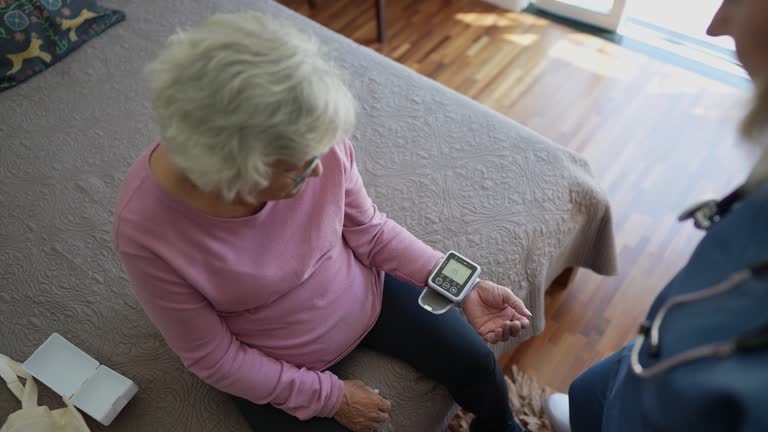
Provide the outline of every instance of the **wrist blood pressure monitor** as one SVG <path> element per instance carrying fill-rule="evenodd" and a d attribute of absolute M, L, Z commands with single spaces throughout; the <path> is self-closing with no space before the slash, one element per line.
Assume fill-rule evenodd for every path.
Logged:
<path fill-rule="evenodd" d="M 426 309 L 436 314 L 442 314 L 455 304 L 460 304 L 479 281 L 480 267 L 465 257 L 451 250 L 444 258 L 433 273 L 428 277 L 428 288 L 423 291 L 419 299 L 419 304 Z"/>

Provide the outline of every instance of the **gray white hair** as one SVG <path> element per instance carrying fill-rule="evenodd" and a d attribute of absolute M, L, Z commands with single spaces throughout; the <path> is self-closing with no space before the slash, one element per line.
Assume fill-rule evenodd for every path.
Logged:
<path fill-rule="evenodd" d="M 333 65 L 326 61 L 317 41 L 288 24 L 255 12 L 215 15 L 195 29 L 173 35 L 157 60 L 146 68 L 155 116 L 162 140 L 174 165 L 202 190 L 218 192 L 229 201 L 240 195 L 246 199 L 269 183 L 272 160 L 283 159 L 299 163 L 324 153 L 351 133 L 354 126 L 356 103 Z"/>
<path fill-rule="evenodd" d="M 752 109 L 746 117 L 742 125 L 742 134 L 760 147 L 761 155 L 749 176 L 747 183 L 748 188 L 754 188 L 768 181 L 768 81 L 764 80 L 756 80 Z"/>

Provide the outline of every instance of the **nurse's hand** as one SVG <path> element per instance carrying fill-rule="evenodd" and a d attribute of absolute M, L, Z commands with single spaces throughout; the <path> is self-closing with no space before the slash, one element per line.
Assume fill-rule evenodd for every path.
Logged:
<path fill-rule="evenodd" d="M 336 421 L 344 426 L 352 432 L 360 432 L 379 431 L 383 423 L 388 420 L 391 407 L 390 402 L 380 396 L 373 390 L 361 381 L 355 380 L 344 380 L 344 393 L 341 405 L 334 417 Z"/>
<path fill-rule="evenodd" d="M 462 308 L 468 320 L 484 340 L 493 344 L 507 340 L 518 335 L 521 331 L 529 326 L 532 315 L 525 306 L 522 300 L 515 296 L 510 289 L 482 279 L 464 300 Z"/>

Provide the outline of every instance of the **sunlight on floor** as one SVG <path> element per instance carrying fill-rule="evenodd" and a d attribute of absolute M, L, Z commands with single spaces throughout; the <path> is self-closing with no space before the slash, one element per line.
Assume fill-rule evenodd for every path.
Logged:
<path fill-rule="evenodd" d="M 479 27 L 501 27 L 524 26 L 542 26 L 547 24 L 546 20 L 529 14 L 505 13 L 491 12 L 493 13 L 463 12 L 454 15 L 455 19 L 469 25 Z"/>
<path fill-rule="evenodd" d="M 572 33 L 549 49 L 544 55 L 564 62 L 599 76 L 626 82 L 636 77 L 638 66 L 647 59 L 647 53 L 631 52 L 616 44 L 586 33 Z M 725 52 L 717 53 L 698 46 L 675 42 L 662 33 L 634 22 L 625 23 L 622 33 L 647 46 L 741 77 L 746 78 L 744 71 L 731 55 Z M 539 32 L 539 28 L 548 24 L 546 19 L 529 13 L 494 12 L 461 12 L 453 15 L 454 19 L 468 26 L 490 28 L 502 28 L 508 31 L 501 35 L 504 40 L 522 47 L 535 47 L 548 36 Z M 675 30 L 705 33 L 709 12 L 714 13 L 720 0 L 679 0 L 688 7 L 696 9 L 695 13 L 679 15 L 675 17 L 667 16 L 653 24 L 670 26 L 677 23 Z M 690 95 L 703 86 L 714 92 L 722 91 L 716 81 L 704 78 L 695 84 L 677 75 L 675 79 L 654 82 L 645 90 L 651 95 Z M 663 15 L 671 10 L 678 11 L 683 6 L 676 4 L 672 7 L 664 0 L 648 0 L 649 4 L 637 5 L 647 0 L 628 0 L 635 18 L 652 18 L 652 14 Z M 484 34 L 467 49 L 466 56 L 472 57 L 484 48 L 491 38 Z M 702 2 L 699 8 L 690 1 Z M 576 2 L 584 2 L 592 0 L 572 0 Z M 599 2 L 609 2 L 613 0 L 595 0 Z"/>
<path fill-rule="evenodd" d="M 638 69 L 636 63 L 626 57 L 616 57 L 615 55 L 597 50 L 592 46 L 585 46 L 579 43 L 579 37 L 573 38 L 569 37 L 558 42 L 548 53 L 549 56 L 564 61 L 582 69 L 601 76 L 622 81 L 629 81 L 634 77 Z M 640 61 L 640 56 L 636 58 Z"/>
<path fill-rule="evenodd" d="M 529 46 L 539 40 L 541 36 L 539 34 L 525 33 L 520 34 L 514 33 L 508 33 L 502 36 L 504 39 L 512 42 L 522 46 Z"/>
<path fill-rule="evenodd" d="M 716 122 L 723 123 L 722 106 L 716 106 L 709 104 L 700 103 L 692 108 L 692 113 L 699 118 Z M 740 118 L 742 113 L 746 113 L 749 105 L 748 102 L 750 100 L 746 94 L 743 99 L 742 103 L 738 104 L 734 104 L 733 111 L 739 113 L 739 115 L 735 116 Z M 749 160 L 750 157 L 757 157 L 749 155 L 741 157 L 741 159 Z M 731 166 L 735 166 L 732 163 Z M 735 128 L 736 124 L 733 125 Z"/>
<path fill-rule="evenodd" d="M 645 91 L 651 95 L 681 95 L 685 94 L 692 95 L 700 92 L 703 84 L 710 80 L 700 79 L 686 79 L 681 75 L 685 72 L 681 71 L 674 74 L 670 73 L 660 74 L 652 79 L 650 83 L 645 87 Z M 723 88 L 721 84 L 713 85 L 710 90 L 715 91 L 719 88 Z"/>

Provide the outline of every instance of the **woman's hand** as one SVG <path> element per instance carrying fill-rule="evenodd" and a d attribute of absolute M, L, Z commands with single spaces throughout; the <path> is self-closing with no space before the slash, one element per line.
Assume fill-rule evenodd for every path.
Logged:
<path fill-rule="evenodd" d="M 344 383 L 345 388 L 342 403 L 334 417 L 335 420 L 353 432 L 360 432 L 379 431 L 382 424 L 388 420 L 391 406 L 390 402 L 381 397 L 369 387 L 361 381 L 355 380 L 345 380 Z"/>
<path fill-rule="evenodd" d="M 484 340 L 490 343 L 497 343 L 518 335 L 521 331 L 529 326 L 532 315 L 525 306 L 522 300 L 515 296 L 510 289 L 482 279 L 463 301 L 463 309 L 468 320 Z"/>

